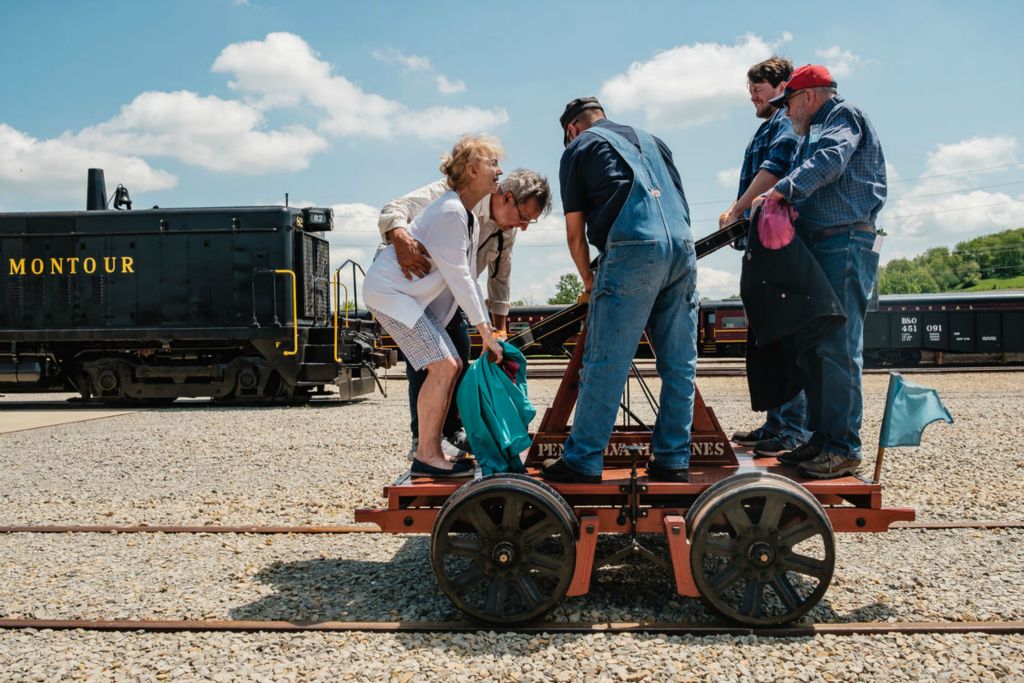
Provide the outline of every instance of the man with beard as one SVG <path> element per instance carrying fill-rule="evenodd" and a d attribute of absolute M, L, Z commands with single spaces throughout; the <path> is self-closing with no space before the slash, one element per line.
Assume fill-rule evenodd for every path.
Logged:
<path fill-rule="evenodd" d="M 758 118 L 763 120 L 747 146 L 741 170 L 737 199 L 720 217 L 720 229 L 749 215 L 752 201 L 775 185 L 790 169 L 793 152 L 798 139 L 785 112 L 772 106 L 769 101 L 782 93 L 793 70 L 790 60 L 774 56 L 751 67 L 747 73 L 747 87 Z M 807 441 L 809 436 L 805 430 L 806 418 L 806 395 L 801 391 L 793 399 L 767 412 L 766 420 L 762 426 L 747 432 L 735 432 L 732 441 L 752 448 L 755 456 L 774 457 Z"/>

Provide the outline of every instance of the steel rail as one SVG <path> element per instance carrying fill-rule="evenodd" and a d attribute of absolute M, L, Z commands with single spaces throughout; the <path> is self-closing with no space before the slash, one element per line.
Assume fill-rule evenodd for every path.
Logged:
<path fill-rule="evenodd" d="M 299 622 L 273 620 L 164 620 L 0 619 L 0 630 L 70 630 L 168 632 L 348 632 L 379 633 L 434 633 L 501 632 L 531 634 L 541 633 L 552 634 L 635 633 L 671 635 L 714 636 L 722 635 L 794 638 L 798 637 L 903 634 L 1024 634 L 1024 621 L 918 622 L 847 622 L 791 625 L 759 628 L 719 623 L 695 624 L 656 622 L 548 622 L 511 628 L 484 626 L 462 621 L 444 622 L 418 621 L 365 622 L 351 621 Z"/>
<path fill-rule="evenodd" d="M 890 372 L 900 372 L 908 374 L 948 374 L 971 373 L 1012 373 L 1024 371 L 1024 365 L 1013 365 L 1009 366 L 920 366 L 904 368 L 865 368 L 863 374 L 886 374 Z M 527 379 L 561 379 L 565 373 L 565 365 L 546 363 L 539 366 L 528 366 Z M 731 367 L 702 367 L 698 365 L 696 377 L 742 377 L 746 375 L 745 366 Z M 641 376 L 645 378 L 657 377 L 655 367 L 641 364 L 639 367 Z M 404 380 L 407 376 L 392 373 L 387 375 L 387 379 Z"/>
<path fill-rule="evenodd" d="M 237 534 L 270 535 L 304 534 L 311 535 L 355 534 L 381 534 L 379 527 L 367 525 L 242 525 L 231 526 L 209 525 L 8 525 L 0 527 L 0 534 L 86 534 Z M 937 530 L 974 529 L 988 530 L 1024 528 L 1024 520 L 991 521 L 983 520 L 934 520 L 936 521 L 893 522 L 889 529 Z"/>

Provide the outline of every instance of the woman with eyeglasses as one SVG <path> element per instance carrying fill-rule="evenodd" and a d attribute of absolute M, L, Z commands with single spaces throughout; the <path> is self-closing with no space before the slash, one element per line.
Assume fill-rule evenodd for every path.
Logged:
<path fill-rule="evenodd" d="M 417 370 L 427 369 L 427 376 L 417 398 L 418 445 L 411 469 L 413 476 L 440 477 L 457 477 L 471 475 L 474 467 L 465 461 L 451 461 L 444 454 L 441 443 L 442 428 L 462 367 L 456 347 L 444 328 L 460 307 L 479 332 L 484 348 L 497 363 L 501 361 L 502 351 L 493 334 L 476 277 L 479 228 L 471 209 L 488 195 L 498 191 L 498 181 L 503 172 L 499 163 L 505 152 L 497 139 L 485 136 L 463 136 L 443 160 L 440 169 L 450 189 L 424 209 L 409 225 L 408 232 L 426 250 L 430 267 L 422 278 L 408 279 L 403 272 L 392 243 L 379 252 L 365 279 L 364 294 L 367 305 L 400 348 L 408 364 Z"/>

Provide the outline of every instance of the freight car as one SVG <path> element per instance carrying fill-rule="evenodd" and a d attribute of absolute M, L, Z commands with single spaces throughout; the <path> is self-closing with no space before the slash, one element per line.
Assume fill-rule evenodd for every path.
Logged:
<path fill-rule="evenodd" d="M 924 360 L 936 363 L 985 357 L 1008 363 L 1024 352 L 1024 291 L 995 293 L 954 293 L 880 296 L 877 310 L 869 311 L 865 322 L 864 356 L 867 366 L 913 366 Z M 700 357 L 745 357 L 748 322 L 740 299 L 701 301 L 698 317 L 698 348 Z M 513 307 L 508 314 L 509 335 L 514 336 L 530 326 L 565 310 L 566 306 L 543 306 Z M 578 327 L 566 330 L 556 343 L 532 347 L 526 351 L 526 355 L 563 355 L 562 347 L 572 352 L 579 331 Z M 647 340 L 643 338 L 637 352 L 638 359 L 652 356 Z M 474 357 L 478 351 L 478 339 L 473 337 Z M 385 345 L 393 343 L 386 337 L 381 341 Z"/>
<path fill-rule="evenodd" d="M 328 243 L 319 233 L 333 229 L 331 209 L 271 206 L 132 210 L 128 192 L 120 185 L 114 195 L 115 210 L 108 210 L 102 170 L 90 169 L 86 211 L 3 213 L 0 221 L 0 392 L 72 391 L 106 402 L 169 402 L 179 397 L 204 396 L 222 400 L 304 399 L 334 383 L 343 399 L 374 391 L 376 367 L 390 365 L 395 355 L 380 350 L 373 322 L 366 317 L 338 312 L 339 270 L 333 276 L 335 306 L 332 311 Z"/>
<path fill-rule="evenodd" d="M 939 364 L 949 361 L 984 357 L 1005 362 L 1024 352 L 1024 291 L 991 293 L 952 293 L 879 296 L 878 308 L 867 313 L 864 332 L 864 359 L 867 366 L 914 366 L 924 359 Z M 700 320 L 700 350 L 702 356 L 744 356 L 747 326 L 741 300 L 701 301 Z"/>

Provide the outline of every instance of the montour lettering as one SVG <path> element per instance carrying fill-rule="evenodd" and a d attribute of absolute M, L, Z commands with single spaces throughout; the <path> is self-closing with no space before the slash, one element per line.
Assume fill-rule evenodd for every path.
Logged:
<path fill-rule="evenodd" d="M 99 259 L 92 257 L 74 257 L 24 258 L 8 258 L 9 265 L 8 276 L 76 275 L 81 274 L 91 275 L 99 273 L 106 274 L 135 274 L 133 257 L 123 256 L 105 256 Z"/>

